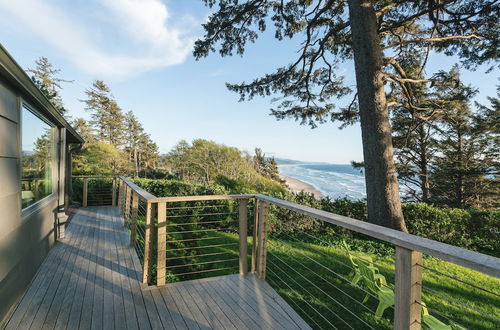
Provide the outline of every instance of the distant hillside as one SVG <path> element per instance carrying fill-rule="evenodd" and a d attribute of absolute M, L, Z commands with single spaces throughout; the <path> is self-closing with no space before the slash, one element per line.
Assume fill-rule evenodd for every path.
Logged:
<path fill-rule="evenodd" d="M 279 165 L 290 165 L 301 164 L 305 164 L 305 162 L 295 160 L 280 158 L 275 158 L 276 163 Z"/>

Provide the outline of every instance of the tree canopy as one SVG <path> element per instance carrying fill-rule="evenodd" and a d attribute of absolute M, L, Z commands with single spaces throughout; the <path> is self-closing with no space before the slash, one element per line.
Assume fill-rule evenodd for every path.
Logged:
<path fill-rule="evenodd" d="M 362 0 L 303 0 L 291 1 L 249 0 L 202 0 L 206 5 L 216 9 L 204 25 L 205 35 L 195 43 L 194 56 L 198 59 L 218 50 L 220 56 L 242 55 L 249 43 L 255 42 L 262 33 L 271 28 L 276 39 L 280 41 L 286 38 L 299 40 L 296 59 L 251 82 L 227 83 L 228 89 L 239 93 L 241 101 L 256 96 L 278 95 L 282 102 L 270 112 L 279 119 L 292 118 L 313 127 L 328 120 L 338 120 L 348 124 L 359 119 L 361 124 L 367 192 L 369 221 L 401 230 L 406 230 L 400 204 L 398 184 L 393 158 L 392 138 L 385 84 L 390 81 L 399 89 L 406 107 L 414 117 L 424 119 L 434 114 L 440 107 L 414 96 L 412 84 L 434 85 L 449 82 L 452 78 L 441 72 L 426 73 L 425 67 L 431 54 L 436 52 L 460 57 L 463 67 L 473 69 L 482 64 L 491 64 L 498 59 L 498 18 L 500 10 L 497 0 L 472 1 L 462 0 L 443 1 L 427 0 L 378 1 Z M 338 63 L 353 61 L 356 75 L 357 93 L 344 84 L 342 76 L 338 75 Z M 408 52 L 418 57 L 422 67 L 411 71 L 404 69 Z M 347 107 L 337 108 L 335 100 L 352 93 L 354 97 Z"/>

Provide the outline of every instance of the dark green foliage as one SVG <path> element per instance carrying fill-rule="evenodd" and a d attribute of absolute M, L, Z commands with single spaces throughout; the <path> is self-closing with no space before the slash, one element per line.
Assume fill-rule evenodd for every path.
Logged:
<path fill-rule="evenodd" d="M 221 195 L 228 194 L 228 191 L 220 185 L 216 184 L 206 185 L 190 183 L 176 180 L 166 180 L 148 179 L 138 178 L 133 180 L 133 182 L 152 194 L 158 197 L 177 196 L 186 196 L 209 195 Z"/>
<path fill-rule="evenodd" d="M 90 206 L 111 205 L 112 203 L 112 178 L 88 178 L 88 205 Z M 72 200 L 82 203 L 83 199 L 83 178 L 77 177 L 72 177 Z"/>
<path fill-rule="evenodd" d="M 474 250 L 496 256 L 500 256 L 500 247 L 498 243 L 500 234 L 500 211 L 490 210 L 480 210 L 470 209 L 466 210 L 453 208 L 438 208 L 422 203 L 408 203 L 403 205 L 403 209 L 410 233 L 420 236 L 465 248 Z"/>

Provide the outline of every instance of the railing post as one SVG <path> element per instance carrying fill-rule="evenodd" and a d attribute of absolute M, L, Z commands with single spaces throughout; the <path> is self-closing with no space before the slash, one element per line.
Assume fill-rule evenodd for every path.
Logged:
<path fill-rule="evenodd" d="M 112 206 L 115 206 L 116 204 L 116 179 L 114 176 L 112 179 Z"/>
<path fill-rule="evenodd" d="M 248 214 L 248 199 L 238 199 L 239 213 L 239 271 L 242 276 L 248 272 L 248 257 L 247 244 L 248 226 L 247 222 Z"/>
<path fill-rule="evenodd" d="M 129 223 L 131 232 L 130 235 L 130 246 L 135 247 L 136 239 L 137 224 L 138 212 L 139 200 L 139 196 L 136 192 L 132 192 L 132 206 L 131 217 Z"/>
<path fill-rule="evenodd" d="M 160 202 L 157 204 L 158 210 L 158 233 L 157 261 L 157 285 L 166 285 L 166 267 L 167 263 L 166 258 L 166 249 L 167 227 L 167 202 Z"/>
<path fill-rule="evenodd" d="M 269 206 L 269 202 L 262 202 L 259 208 L 259 216 L 258 239 L 258 257 L 257 274 L 258 278 L 264 280 L 266 275 L 266 267 L 267 245 L 267 234 Z"/>
<path fill-rule="evenodd" d="M 143 278 L 142 280 L 143 284 L 149 284 L 151 277 L 151 271 L 152 263 L 151 263 L 153 230 L 153 204 L 148 201 L 146 208 L 146 215 L 145 238 L 144 249 L 143 272 Z"/>
<path fill-rule="evenodd" d="M 83 178 L 83 199 L 82 203 L 83 207 L 87 207 L 88 205 L 88 178 Z"/>
<path fill-rule="evenodd" d="M 127 228 L 130 214 L 131 195 L 132 190 L 127 184 L 126 186 L 126 191 L 125 196 L 126 200 L 125 201 L 124 220 L 124 224 Z"/>
<path fill-rule="evenodd" d="M 394 329 L 399 330 L 417 330 L 421 329 L 421 306 L 422 276 L 421 272 L 422 254 L 419 252 L 396 246 L 396 263 L 395 286 L 395 302 Z"/>
<path fill-rule="evenodd" d="M 255 199 L 254 200 L 254 221 L 253 228 L 252 247 L 251 268 L 251 272 L 255 274 L 257 267 L 257 247 L 258 243 L 257 240 L 257 236 L 259 224 L 259 200 Z"/>
<path fill-rule="evenodd" d="M 119 179 L 118 188 L 118 206 L 121 211 L 123 210 L 123 183 L 121 179 Z"/>

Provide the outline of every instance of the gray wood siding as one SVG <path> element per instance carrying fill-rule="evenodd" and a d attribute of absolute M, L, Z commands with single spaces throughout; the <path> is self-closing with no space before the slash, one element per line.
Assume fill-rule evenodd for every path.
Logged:
<path fill-rule="evenodd" d="M 12 89 L 0 77 L 0 301 L 0 321 L 6 316 L 13 305 L 19 300 L 55 242 L 54 229 L 54 211 L 57 206 L 57 197 L 55 193 L 26 210 L 21 214 L 20 141 L 20 110 L 18 97 Z"/>

